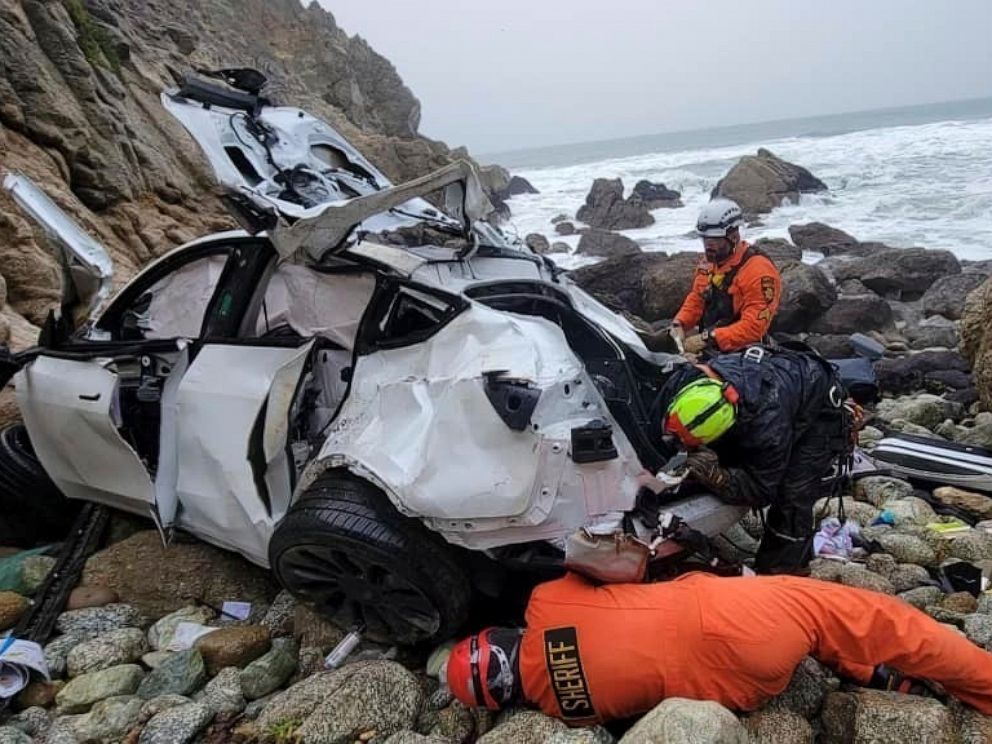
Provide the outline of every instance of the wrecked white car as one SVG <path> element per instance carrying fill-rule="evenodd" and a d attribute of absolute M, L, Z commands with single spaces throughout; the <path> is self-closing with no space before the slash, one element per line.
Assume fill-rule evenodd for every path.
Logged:
<path fill-rule="evenodd" d="M 372 638 L 413 642 L 450 636 L 466 618 L 471 595 L 493 565 L 560 567 L 565 537 L 588 525 L 616 527 L 629 518 L 647 471 L 656 472 L 667 459 L 651 442 L 648 410 L 662 381 L 665 361 L 649 355 L 631 326 L 576 287 L 552 263 L 483 221 L 488 206 L 471 166 L 462 162 L 396 187 L 331 128 L 298 109 L 270 106 L 255 93 L 191 79 L 161 99 L 201 145 L 245 230 L 211 235 L 182 246 L 153 263 L 109 300 L 110 262 L 105 252 L 23 176 L 8 173 L 3 185 L 45 228 L 65 260 L 68 296 L 89 306 L 89 322 L 71 329 L 69 300 L 38 346 L 22 355 L 15 390 L 35 455 L 62 494 L 153 517 L 165 537 L 178 528 L 270 567 L 285 588 L 343 626 L 362 626 Z M 705 495 L 664 504 L 706 534 L 717 534 L 738 519 L 741 512 Z M 444 211 L 423 198 L 440 190 Z"/>

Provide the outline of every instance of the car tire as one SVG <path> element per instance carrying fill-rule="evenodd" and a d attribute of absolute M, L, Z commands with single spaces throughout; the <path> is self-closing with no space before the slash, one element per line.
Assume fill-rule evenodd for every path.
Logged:
<path fill-rule="evenodd" d="M 326 472 L 307 488 L 277 526 L 269 545 L 269 562 L 279 583 L 299 600 L 344 629 L 364 626 L 364 636 L 374 641 L 406 645 L 444 640 L 454 635 L 467 618 L 471 602 L 471 582 L 455 549 L 417 520 L 400 514 L 380 489 L 346 471 L 334 470 Z"/>
<path fill-rule="evenodd" d="M 29 548 L 42 544 L 64 540 L 72 525 L 81 505 L 66 498 L 47 474 L 35 455 L 25 426 L 18 424 L 0 430 L 0 546 Z"/>

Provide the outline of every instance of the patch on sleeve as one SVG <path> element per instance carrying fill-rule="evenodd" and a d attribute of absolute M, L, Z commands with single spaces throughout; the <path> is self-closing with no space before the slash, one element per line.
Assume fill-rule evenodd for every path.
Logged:
<path fill-rule="evenodd" d="M 544 650 L 549 678 L 563 718 L 570 723 L 598 718 L 592 703 L 580 656 L 576 630 L 571 626 L 544 631 Z"/>
<path fill-rule="evenodd" d="M 776 287 L 774 278 L 770 276 L 765 276 L 761 278 L 761 290 L 766 303 L 771 303 L 775 300 L 776 294 Z"/>

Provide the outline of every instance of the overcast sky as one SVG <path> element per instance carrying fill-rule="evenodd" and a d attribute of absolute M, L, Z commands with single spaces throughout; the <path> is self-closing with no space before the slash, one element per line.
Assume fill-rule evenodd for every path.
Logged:
<path fill-rule="evenodd" d="M 421 133 L 453 145 L 466 144 L 475 154 L 528 147 L 992 95 L 992 0 L 680 0 L 495 0 L 320 0 L 349 34 L 360 34 L 392 62 L 423 105 Z"/>

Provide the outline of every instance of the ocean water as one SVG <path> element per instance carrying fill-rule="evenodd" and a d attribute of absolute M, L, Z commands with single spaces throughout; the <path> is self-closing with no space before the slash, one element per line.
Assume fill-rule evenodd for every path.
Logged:
<path fill-rule="evenodd" d="M 549 221 L 560 212 L 573 217 L 596 177 L 622 178 L 628 193 L 639 179 L 649 179 L 682 192 L 684 208 L 654 210 L 655 225 L 623 232 L 647 250 L 700 250 L 699 240 L 691 236 L 697 214 L 715 184 L 740 157 L 765 147 L 786 160 L 804 166 L 828 185 L 829 192 L 802 195 L 797 204 L 787 204 L 762 217 L 763 224 L 745 229 L 746 238 L 788 237 L 788 225 L 817 220 L 841 229 L 861 240 L 874 240 L 901 247 L 947 248 L 964 260 L 992 259 L 992 98 L 973 101 L 705 130 L 497 154 L 490 157 L 526 178 L 542 193 L 511 198 L 509 230 L 523 236 L 534 231 L 576 247 L 579 236 L 558 237 Z M 562 267 L 571 268 L 598 260 L 570 254 L 552 256 Z"/>

